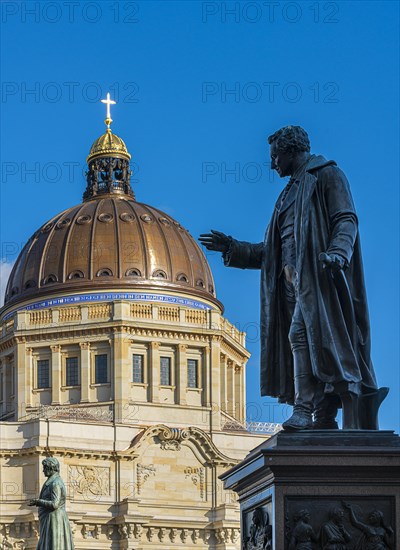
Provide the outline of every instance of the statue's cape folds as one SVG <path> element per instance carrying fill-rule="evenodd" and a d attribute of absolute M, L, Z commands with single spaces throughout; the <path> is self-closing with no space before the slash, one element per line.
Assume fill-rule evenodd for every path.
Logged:
<path fill-rule="evenodd" d="M 296 267 L 298 274 L 298 299 L 306 327 L 311 360 L 314 375 L 325 384 L 326 391 L 332 391 L 338 383 L 360 386 L 364 392 L 376 387 L 376 381 L 370 357 L 370 329 L 357 218 L 347 179 L 334 161 L 327 161 L 324 157 L 312 155 L 300 180 L 295 205 Z M 263 242 L 255 244 L 233 240 L 231 248 L 224 258 L 227 266 L 246 268 L 261 268 L 261 395 L 277 397 L 282 402 L 293 404 L 293 360 L 288 338 L 288 334 L 291 320 L 286 311 L 283 287 L 281 256 L 281 241 L 277 221 L 279 211 L 275 208 Z M 338 254 L 346 260 L 347 266 L 344 272 L 353 307 L 356 326 L 356 335 L 350 335 L 347 328 L 343 298 L 339 295 L 329 269 L 324 269 L 319 257 L 320 252 Z"/>

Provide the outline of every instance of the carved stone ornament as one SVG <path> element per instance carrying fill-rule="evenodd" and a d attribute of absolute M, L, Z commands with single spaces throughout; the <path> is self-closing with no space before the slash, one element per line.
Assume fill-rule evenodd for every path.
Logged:
<path fill-rule="evenodd" d="M 88 466 L 74 465 L 70 465 L 68 469 L 68 477 L 70 485 L 76 494 L 86 498 L 100 497 L 101 495 L 110 495 L 110 482 L 109 484 L 110 469 L 106 467 L 102 467 L 87 465 Z"/>
<path fill-rule="evenodd" d="M 199 489 L 200 497 L 202 500 L 205 496 L 205 471 L 204 467 L 193 467 L 189 466 L 184 469 L 185 478 L 191 480 L 195 486 Z"/>
<path fill-rule="evenodd" d="M 179 451 L 181 448 L 181 442 L 189 437 L 189 432 L 186 430 L 178 428 L 166 428 L 158 434 L 158 438 L 160 441 L 160 447 L 165 450 L 170 450 Z"/>
<path fill-rule="evenodd" d="M 156 473 L 156 469 L 154 465 L 152 464 L 149 465 L 137 464 L 137 490 L 138 494 L 140 494 L 142 490 L 142 488 L 144 484 L 150 476 L 154 476 Z"/>

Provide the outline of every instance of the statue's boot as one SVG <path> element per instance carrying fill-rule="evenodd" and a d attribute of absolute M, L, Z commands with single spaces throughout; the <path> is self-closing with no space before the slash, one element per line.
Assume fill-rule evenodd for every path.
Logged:
<path fill-rule="evenodd" d="M 388 394 L 390 388 L 386 387 L 382 387 L 373 392 L 366 394 L 362 394 L 359 399 L 359 414 L 361 427 L 362 429 L 379 430 L 378 415 L 380 406 Z"/>
<path fill-rule="evenodd" d="M 323 398 L 317 403 L 314 412 L 314 416 L 313 429 L 338 429 L 339 427 L 336 418 L 340 401 L 339 396 L 332 394 L 324 394 Z"/>
<path fill-rule="evenodd" d="M 281 425 L 285 431 L 292 431 L 308 429 L 312 429 L 313 425 L 312 415 L 314 407 L 314 398 L 316 390 L 316 381 L 311 371 L 311 366 L 308 351 L 307 349 L 300 349 L 293 352 L 294 360 L 294 369 L 295 375 L 294 379 L 295 399 L 292 416 Z"/>

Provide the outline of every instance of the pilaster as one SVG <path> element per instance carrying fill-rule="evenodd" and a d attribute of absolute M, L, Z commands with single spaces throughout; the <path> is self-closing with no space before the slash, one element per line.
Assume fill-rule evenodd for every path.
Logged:
<path fill-rule="evenodd" d="M 114 389 L 115 415 L 116 422 L 122 422 L 124 414 L 129 404 L 131 382 L 132 378 L 131 371 L 131 358 L 129 353 L 130 341 L 128 338 L 126 333 L 118 329 L 114 329 L 112 355 L 113 359 L 112 363 L 114 368 L 110 371 L 114 373 L 111 379 Z"/>
<path fill-rule="evenodd" d="M 61 396 L 62 374 L 61 345 L 53 345 L 55 346 L 50 346 L 52 354 L 51 357 L 51 377 L 52 399 L 52 405 L 61 404 Z"/>
<path fill-rule="evenodd" d="M 159 403 L 159 399 L 160 363 L 159 342 L 150 342 L 150 359 L 149 372 L 150 376 L 149 383 L 149 401 L 155 403 Z"/>
<path fill-rule="evenodd" d="M 187 379 L 187 350 L 188 346 L 184 344 L 179 344 L 177 347 L 176 375 L 176 383 L 177 391 L 176 402 L 182 405 L 186 405 Z"/>
<path fill-rule="evenodd" d="M 90 385 L 90 343 L 86 342 L 82 342 L 79 344 L 80 348 L 80 370 L 81 392 L 81 402 L 86 403 L 90 401 L 89 397 Z"/>

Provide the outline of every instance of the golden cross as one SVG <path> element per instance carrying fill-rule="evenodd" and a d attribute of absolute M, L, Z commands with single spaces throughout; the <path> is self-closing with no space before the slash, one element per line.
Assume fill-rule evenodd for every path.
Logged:
<path fill-rule="evenodd" d="M 106 124 L 108 129 L 110 129 L 110 125 L 112 122 L 110 111 L 110 105 L 115 104 L 116 104 L 116 102 L 110 99 L 110 94 L 108 91 L 107 95 L 107 99 L 102 99 L 101 102 L 106 104 L 107 106 L 107 113 L 105 121 Z"/>

